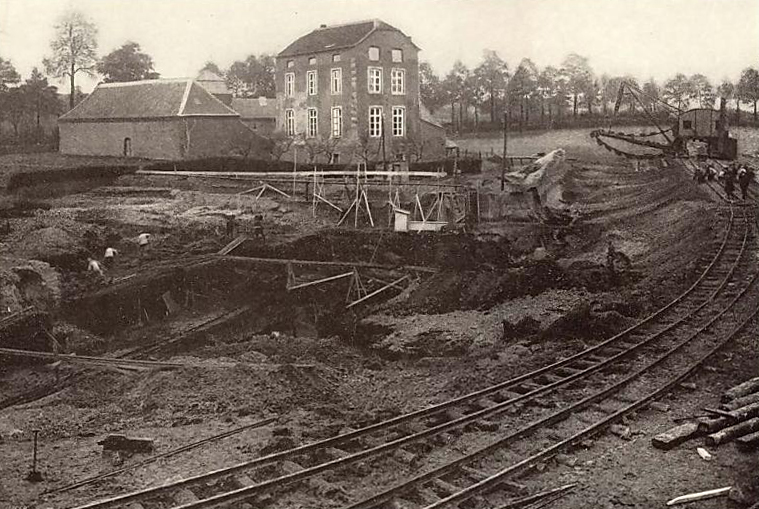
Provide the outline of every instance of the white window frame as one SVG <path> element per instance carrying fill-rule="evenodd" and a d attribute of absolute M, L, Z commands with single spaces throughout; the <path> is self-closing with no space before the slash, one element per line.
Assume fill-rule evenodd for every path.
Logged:
<path fill-rule="evenodd" d="M 332 62 L 341 62 L 341 54 L 333 54 L 332 58 Z"/>
<path fill-rule="evenodd" d="M 405 82 L 405 69 L 399 68 L 393 68 L 391 71 L 391 95 L 405 95 L 406 91 Z"/>
<path fill-rule="evenodd" d="M 318 110 L 315 108 L 307 108 L 307 125 L 306 134 L 308 138 L 316 138 L 318 135 Z"/>
<path fill-rule="evenodd" d="M 332 138 L 341 138 L 343 133 L 343 127 L 342 106 L 331 107 L 331 134 Z"/>
<path fill-rule="evenodd" d="M 294 66 L 294 60 L 288 60 L 286 64 L 286 67 L 289 68 L 293 68 Z"/>
<path fill-rule="evenodd" d="M 370 46 L 367 52 L 367 56 L 370 61 L 380 61 L 381 56 L 380 52 L 380 48 L 376 46 Z M 372 58 L 372 50 L 376 50 L 376 58 Z"/>
<path fill-rule="evenodd" d="M 368 110 L 368 129 L 370 138 L 378 138 L 382 137 L 383 121 L 383 110 L 382 106 L 370 106 Z M 377 120 L 376 127 L 373 124 L 373 120 Z M 372 114 L 376 111 L 377 114 Z"/>
<path fill-rule="evenodd" d="M 392 106 L 392 133 L 394 137 L 404 137 L 406 132 L 406 110 L 405 106 Z M 396 120 L 401 120 L 397 125 Z"/>
<path fill-rule="evenodd" d="M 368 67 L 367 72 L 367 89 L 369 94 L 382 94 L 383 68 L 381 67 Z M 378 80 L 374 79 L 373 75 L 374 71 L 378 73 Z M 374 85 L 378 85 L 379 86 L 375 89 Z"/>
<path fill-rule="evenodd" d="M 312 57 L 308 57 L 308 64 L 311 65 L 317 65 L 317 57 L 315 56 L 310 56 Z"/>
<path fill-rule="evenodd" d="M 332 95 L 342 95 L 342 68 L 333 68 L 330 72 L 330 87 Z"/>
<path fill-rule="evenodd" d="M 318 75 L 316 70 L 311 70 L 306 72 L 306 85 L 307 95 L 312 96 L 317 95 L 318 91 Z"/>
<path fill-rule="evenodd" d="M 391 50 L 391 61 L 394 63 L 402 63 L 403 61 L 403 50 L 398 48 L 396 48 Z M 396 59 L 396 55 L 398 56 Z"/>
<path fill-rule="evenodd" d="M 295 85 L 295 73 L 285 73 L 285 97 L 294 97 Z"/>
<path fill-rule="evenodd" d="M 285 132 L 287 136 L 295 136 L 296 133 L 295 128 L 295 113 L 293 109 L 285 109 Z"/>

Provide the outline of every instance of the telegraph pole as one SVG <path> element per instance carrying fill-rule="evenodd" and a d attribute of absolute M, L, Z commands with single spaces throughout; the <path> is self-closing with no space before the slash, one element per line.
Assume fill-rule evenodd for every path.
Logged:
<path fill-rule="evenodd" d="M 507 158 L 508 136 L 508 108 L 503 115 L 503 159 L 502 163 L 501 186 L 501 191 L 503 191 L 505 187 L 505 176 L 507 164 Z"/>

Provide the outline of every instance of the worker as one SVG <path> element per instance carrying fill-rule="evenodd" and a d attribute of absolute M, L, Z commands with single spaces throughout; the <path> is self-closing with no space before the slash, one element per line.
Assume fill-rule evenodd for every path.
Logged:
<path fill-rule="evenodd" d="M 149 233 L 142 233 L 140 234 L 139 234 L 137 239 L 139 247 L 141 254 L 145 254 L 144 253 L 147 249 L 147 248 L 151 234 Z"/>
<path fill-rule="evenodd" d="M 260 237 L 262 241 L 265 241 L 265 236 L 263 224 L 263 215 L 258 214 L 254 216 L 253 223 L 253 238 Z"/>
<path fill-rule="evenodd" d="M 236 222 L 236 218 L 233 214 L 229 214 L 225 216 L 226 218 L 226 236 L 229 238 L 234 238 L 236 235 L 236 231 L 237 227 Z"/>
<path fill-rule="evenodd" d="M 89 272 L 93 272 L 104 278 L 105 277 L 99 263 L 94 259 L 90 257 L 88 257 L 88 264 L 87 271 Z"/>
<path fill-rule="evenodd" d="M 732 166 L 726 170 L 724 186 L 727 197 L 731 200 L 735 198 L 734 195 L 735 179 L 736 177 L 735 168 Z"/>
<path fill-rule="evenodd" d="M 113 267 L 115 263 L 115 257 L 119 254 L 117 250 L 111 247 L 106 247 L 104 255 L 104 265 L 109 269 Z"/>
<path fill-rule="evenodd" d="M 617 256 L 617 253 L 612 241 L 610 239 L 608 242 L 606 260 L 606 266 L 609 277 L 611 282 L 614 283 L 617 281 L 617 273 L 615 264 Z"/>
<path fill-rule="evenodd" d="M 750 182 L 753 177 L 752 172 L 749 172 L 745 166 L 742 166 L 738 173 L 738 181 L 741 191 L 742 199 L 745 200 L 747 199 L 747 192 Z"/>

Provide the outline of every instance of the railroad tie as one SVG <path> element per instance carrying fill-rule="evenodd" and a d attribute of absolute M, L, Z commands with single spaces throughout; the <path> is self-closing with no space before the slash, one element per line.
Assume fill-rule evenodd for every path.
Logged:
<path fill-rule="evenodd" d="M 574 375 L 584 370 L 576 368 L 575 368 L 568 366 L 563 366 L 556 369 L 555 372 L 559 374 L 560 376 L 567 377 Z"/>
<path fill-rule="evenodd" d="M 256 483 L 249 477 L 246 474 L 242 473 L 235 476 L 234 479 L 237 484 L 244 488 L 252 485 Z"/>

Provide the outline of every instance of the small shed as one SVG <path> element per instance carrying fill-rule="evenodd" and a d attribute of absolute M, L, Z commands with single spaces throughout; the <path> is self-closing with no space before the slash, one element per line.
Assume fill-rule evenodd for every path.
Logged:
<path fill-rule="evenodd" d="M 411 212 L 403 209 L 398 208 L 394 208 L 394 231 L 400 232 L 404 232 L 408 231 L 409 216 L 411 215 Z"/>

